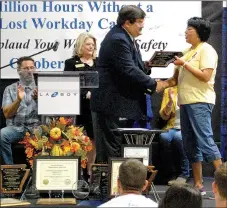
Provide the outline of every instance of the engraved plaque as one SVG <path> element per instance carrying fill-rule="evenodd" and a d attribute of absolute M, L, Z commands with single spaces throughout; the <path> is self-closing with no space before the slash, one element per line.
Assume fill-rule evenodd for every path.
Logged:
<path fill-rule="evenodd" d="M 92 193 L 96 195 L 107 196 L 108 194 L 108 164 L 93 164 L 92 166 L 91 181 L 90 183 L 92 187 Z"/>
<path fill-rule="evenodd" d="M 1 165 L 1 178 L 0 176 L 1 182 L 0 184 L 1 188 L 1 192 L 6 194 L 9 193 L 11 194 L 20 193 L 22 192 L 23 186 L 29 174 L 30 169 L 25 169 L 26 165 L 25 164 L 21 164 L 19 165 Z"/>

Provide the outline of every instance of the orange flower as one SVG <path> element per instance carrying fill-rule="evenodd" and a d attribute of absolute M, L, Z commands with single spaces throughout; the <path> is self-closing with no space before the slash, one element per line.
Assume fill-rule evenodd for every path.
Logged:
<path fill-rule="evenodd" d="M 71 151 L 74 152 L 78 151 L 80 148 L 80 144 L 76 142 L 72 142 L 71 145 Z"/>
<path fill-rule="evenodd" d="M 25 153 L 26 153 L 28 158 L 32 158 L 33 156 L 33 150 L 35 149 L 31 148 L 27 147 L 29 148 L 26 148 Z"/>
<path fill-rule="evenodd" d="M 86 168 L 87 160 L 81 160 L 81 166 L 82 168 Z"/>
<path fill-rule="evenodd" d="M 32 139 L 28 139 L 28 143 L 30 143 L 33 147 L 37 149 L 38 148 L 38 144 L 33 140 Z"/>
<path fill-rule="evenodd" d="M 79 136 L 83 135 L 83 134 L 79 128 L 78 127 L 74 128 L 74 131 L 73 132 L 75 136 Z"/>
<path fill-rule="evenodd" d="M 66 140 L 63 140 L 63 142 L 61 144 L 62 147 L 70 147 L 70 142 Z"/>
<path fill-rule="evenodd" d="M 70 146 L 64 146 L 63 149 L 63 155 L 67 155 L 68 152 L 70 152 L 71 148 Z"/>
<path fill-rule="evenodd" d="M 88 146 L 86 148 L 87 151 L 91 151 L 92 149 L 92 145 Z"/>
<path fill-rule="evenodd" d="M 30 159 L 29 162 L 29 163 L 32 168 L 33 164 L 33 159 Z"/>
<path fill-rule="evenodd" d="M 64 125 L 68 124 L 67 123 L 67 121 L 64 117 L 60 117 L 59 120 L 60 123 Z"/>

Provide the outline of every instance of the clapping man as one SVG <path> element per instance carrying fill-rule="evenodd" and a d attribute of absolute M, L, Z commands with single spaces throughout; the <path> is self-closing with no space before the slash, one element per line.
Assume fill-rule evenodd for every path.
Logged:
<path fill-rule="evenodd" d="M 3 97 L 2 105 L 3 113 L 6 119 L 6 127 L 1 129 L 1 156 L 3 160 L 3 164 L 7 164 L 9 165 L 13 164 L 13 159 L 11 145 L 16 142 L 23 139 L 26 131 L 33 132 L 34 127 L 40 124 L 40 120 L 37 113 L 37 90 L 36 85 L 34 79 L 33 73 L 35 69 L 34 60 L 30 57 L 20 57 L 17 62 L 17 71 L 19 75 L 19 81 L 7 86 L 4 92 Z"/>

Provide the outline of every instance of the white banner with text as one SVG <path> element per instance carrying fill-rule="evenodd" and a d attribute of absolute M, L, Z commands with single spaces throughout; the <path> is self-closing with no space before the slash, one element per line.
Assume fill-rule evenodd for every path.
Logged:
<path fill-rule="evenodd" d="M 91 33 L 97 38 L 98 48 L 105 35 L 116 23 L 118 13 L 122 6 L 127 5 L 136 5 L 141 8 L 146 12 L 145 24 L 142 35 L 137 38 L 141 53 L 144 61 L 149 60 L 155 51 L 183 51 L 188 45 L 185 41 L 185 31 L 188 19 L 194 16 L 201 16 L 201 2 L 185 1 L 181 2 L 175 1 L 101 1 L 0 1 L 1 16 L 0 20 L 1 38 L 0 46 L 1 52 L 1 67 L 14 62 L 21 56 L 28 56 L 39 52 L 52 46 L 57 39 L 60 43 L 58 50 L 56 51 L 51 50 L 34 56 L 36 68 L 39 70 L 52 71 L 60 71 L 64 70 L 64 61 L 72 56 L 72 53 L 76 39 L 80 33 L 85 32 Z M 166 68 L 152 68 L 152 72 L 151 76 L 157 78 L 166 78 L 171 76 L 173 72 L 173 63 Z M 1 69 L 1 78 L 18 78 L 16 64 L 12 64 L 11 66 Z"/>

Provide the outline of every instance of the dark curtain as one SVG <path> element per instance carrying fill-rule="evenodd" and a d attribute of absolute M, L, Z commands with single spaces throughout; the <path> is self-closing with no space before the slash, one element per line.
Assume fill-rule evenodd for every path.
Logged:
<path fill-rule="evenodd" d="M 209 39 L 208 42 L 210 44 L 214 47 L 218 54 L 218 64 L 215 82 L 215 86 L 214 86 L 216 94 L 216 103 L 213 111 L 212 120 L 212 124 L 214 135 L 214 139 L 216 142 L 220 142 L 220 134 L 221 118 L 220 120 L 221 114 L 221 94 L 222 90 L 221 85 L 221 79 L 222 73 L 221 75 L 222 61 L 222 40 L 221 42 L 222 36 L 222 20 L 223 2 L 221 1 L 203 1 L 202 4 L 202 17 L 208 19 L 211 23 L 211 34 Z"/>
<path fill-rule="evenodd" d="M 221 84 L 222 88 L 221 101 L 221 132 L 220 130 L 221 138 L 221 153 L 224 160 L 225 161 L 227 161 L 227 10 L 226 6 L 223 10 L 223 15 L 222 34 L 222 59 Z"/>

